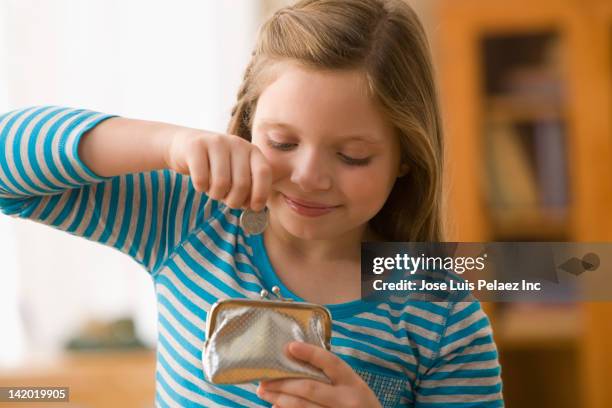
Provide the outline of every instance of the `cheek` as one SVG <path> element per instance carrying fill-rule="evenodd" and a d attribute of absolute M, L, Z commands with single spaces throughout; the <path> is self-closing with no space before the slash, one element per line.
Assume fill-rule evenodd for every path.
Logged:
<path fill-rule="evenodd" d="M 271 168 L 273 180 L 272 181 L 273 185 L 277 182 L 290 177 L 291 171 L 291 167 L 287 160 L 283 160 L 278 157 L 278 155 L 272 155 L 264 153 L 266 157 L 267 161 Z"/>
<path fill-rule="evenodd" d="M 277 152 L 259 142 L 259 138 L 253 138 L 253 144 L 257 146 L 265 158 L 272 171 L 273 184 L 281 179 L 285 178 L 289 174 L 291 170 L 288 164 L 287 160 L 283 160 Z"/>
<path fill-rule="evenodd" d="M 338 181 L 345 197 L 351 201 L 351 205 L 355 208 L 359 207 L 364 209 L 381 207 L 385 202 L 390 190 L 390 182 L 388 172 L 384 169 L 377 169 L 365 170 L 361 171 L 353 171 L 343 174 Z"/>

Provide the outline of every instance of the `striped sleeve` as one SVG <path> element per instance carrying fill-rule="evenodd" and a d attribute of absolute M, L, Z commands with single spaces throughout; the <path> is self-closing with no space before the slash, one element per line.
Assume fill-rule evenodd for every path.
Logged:
<path fill-rule="evenodd" d="M 438 350 L 426 372 L 422 374 L 416 389 L 416 407 L 423 408 L 455 407 L 459 408 L 503 407 L 501 370 L 489 320 L 478 301 L 456 302 L 452 304 Z"/>
<path fill-rule="evenodd" d="M 189 233 L 222 205 L 203 194 L 195 191 L 190 178 L 167 169 L 109 177 L 98 176 L 85 166 L 78 155 L 78 144 L 83 135 L 99 123 L 114 116 L 88 110 L 49 106 L 15 110 L 0 116 L 0 211 L 10 216 L 32 220 L 117 249 L 130 256 L 151 273 L 155 273 L 172 251 Z"/>

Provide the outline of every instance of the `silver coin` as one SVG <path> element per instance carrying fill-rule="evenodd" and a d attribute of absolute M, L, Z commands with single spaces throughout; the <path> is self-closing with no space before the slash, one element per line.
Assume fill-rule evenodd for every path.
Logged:
<path fill-rule="evenodd" d="M 257 211 L 257 212 L 247 208 L 247 209 L 243 211 L 240 217 L 240 224 L 244 231 L 248 234 L 252 235 L 257 234 L 261 234 L 266 228 L 268 224 L 268 211 L 267 207 L 261 211 Z"/>

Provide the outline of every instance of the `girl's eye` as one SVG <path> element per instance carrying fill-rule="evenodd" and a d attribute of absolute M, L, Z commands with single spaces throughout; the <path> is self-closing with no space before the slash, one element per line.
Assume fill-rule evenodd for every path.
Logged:
<path fill-rule="evenodd" d="M 283 150 L 289 150 L 295 144 L 289 143 L 279 143 L 271 141 L 268 141 L 268 144 L 272 147 L 276 149 Z"/>
<path fill-rule="evenodd" d="M 371 159 L 370 157 L 362 158 L 358 159 L 349 157 L 340 153 L 339 154 L 347 164 L 351 165 L 360 166 L 364 166 L 369 164 Z"/>
<path fill-rule="evenodd" d="M 364 166 L 369 164 L 371 159 L 370 157 L 357 159 L 358 158 L 353 158 L 340 153 L 337 154 L 342 158 L 344 162 L 350 165 L 359 166 Z M 268 143 L 273 148 L 284 151 L 288 151 L 296 145 L 293 143 L 282 143 L 274 142 L 270 140 Z"/>

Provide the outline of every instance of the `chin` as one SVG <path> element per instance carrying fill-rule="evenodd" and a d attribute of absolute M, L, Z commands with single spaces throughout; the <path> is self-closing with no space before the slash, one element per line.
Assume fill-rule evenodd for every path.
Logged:
<path fill-rule="evenodd" d="M 307 240 L 315 240 L 328 239 L 336 235 L 332 232 L 337 232 L 337 229 L 335 229 L 328 223 L 325 225 L 311 222 L 313 221 L 290 219 L 289 220 L 281 218 L 280 223 L 287 232 L 296 237 Z"/>

